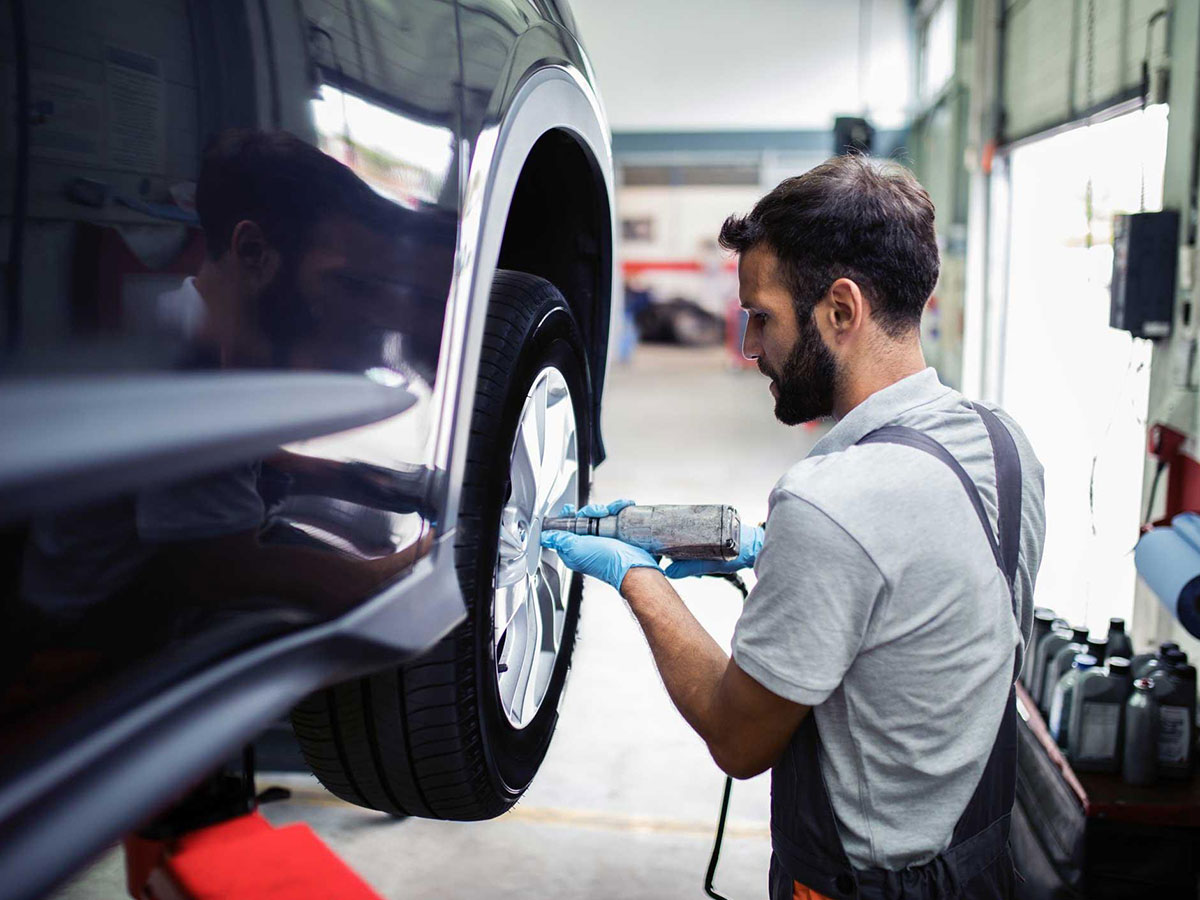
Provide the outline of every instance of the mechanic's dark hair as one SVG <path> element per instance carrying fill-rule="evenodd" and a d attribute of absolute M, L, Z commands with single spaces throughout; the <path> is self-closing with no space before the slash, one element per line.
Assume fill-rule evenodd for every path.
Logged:
<path fill-rule="evenodd" d="M 927 192 L 907 169 L 895 163 L 876 164 L 859 155 L 837 156 L 797 177 L 787 178 L 759 201 L 747 217 L 730 216 L 723 224 L 719 239 L 722 246 L 742 254 L 763 242 L 778 256 L 784 279 L 793 295 L 797 316 L 807 316 L 834 281 L 844 276 L 856 282 L 869 299 L 873 315 L 888 335 L 897 338 L 918 327 L 925 304 L 936 286 L 940 264 L 934 225 L 935 208 Z"/>
<path fill-rule="evenodd" d="M 268 242 L 285 257 L 293 260 L 303 252 L 315 224 L 332 213 L 347 213 L 361 220 L 380 220 L 393 205 L 378 195 L 343 164 L 289 133 L 231 129 L 219 133 L 205 150 L 196 189 L 196 207 L 204 233 L 209 256 L 216 260 L 229 250 L 234 229 L 239 221 L 252 220 L 261 227 Z"/>

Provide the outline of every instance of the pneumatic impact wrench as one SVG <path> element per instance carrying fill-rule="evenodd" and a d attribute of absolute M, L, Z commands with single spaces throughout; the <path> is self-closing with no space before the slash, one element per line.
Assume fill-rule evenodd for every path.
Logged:
<path fill-rule="evenodd" d="M 667 556 L 674 560 L 733 560 L 740 553 L 740 519 L 736 509 L 727 505 L 635 505 L 624 508 L 614 515 L 601 518 L 582 516 L 551 517 L 543 520 L 542 530 L 560 530 L 582 535 L 610 537 L 643 549 L 655 556 Z"/>

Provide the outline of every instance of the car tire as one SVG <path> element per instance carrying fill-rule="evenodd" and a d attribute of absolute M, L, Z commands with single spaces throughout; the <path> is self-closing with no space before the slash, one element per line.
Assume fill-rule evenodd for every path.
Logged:
<path fill-rule="evenodd" d="M 496 639 L 496 587 L 501 557 L 501 526 L 526 481 L 505 460 L 516 459 L 518 431 L 526 422 L 533 391 L 552 378 L 560 396 L 564 383 L 575 425 L 576 476 L 564 491 L 569 502 L 585 503 L 590 474 L 591 390 L 584 343 L 567 303 L 552 283 L 524 273 L 500 271 L 494 277 L 480 362 L 454 549 L 458 577 L 468 617 L 453 633 L 415 661 L 320 691 L 300 703 L 292 713 L 293 727 L 309 767 L 328 790 L 347 801 L 396 815 L 475 821 L 501 815 L 519 799 L 541 764 L 550 743 L 576 637 L 583 580 L 561 568 L 552 624 L 558 641 L 553 663 L 538 672 L 540 698 L 527 721 L 514 721 L 508 681 L 510 669 L 500 660 L 517 645 L 507 629 Z M 538 587 L 526 613 L 527 621 L 554 580 L 538 545 Z"/>

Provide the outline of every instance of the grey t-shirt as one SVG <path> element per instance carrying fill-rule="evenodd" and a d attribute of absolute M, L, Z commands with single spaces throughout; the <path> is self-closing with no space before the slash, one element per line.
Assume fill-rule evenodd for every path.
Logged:
<path fill-rule="evenodd" d="M 921 430 L 943 444 L 976 482 L 994 530 L 998 503 L 991 446 L 984 424 L 962 395 L 941 384 L 930 368 L 875 393 L 840 420 L 772 490 L 765 540 L 756 565 L 757 580 L 735 629 L 732 657 L 745 672 L 780 696 L 812 707 L 821 740 L 820 762 L 845 849 L 855 867 L 899 868 L 928 860 L 948 846 L 954 826 L 982 775 L 1031 626 L 1033 587 L 1045 538 L 1043 470 L 1023 433 L 1005 413 L 996 411 L 1017 442 L 1023 475 L 1021 535 L 1015 609 L 973 506 L 949 466 L 923 451 L 895 444 L 854 444 L 882 424 L 901 424 Z"/>

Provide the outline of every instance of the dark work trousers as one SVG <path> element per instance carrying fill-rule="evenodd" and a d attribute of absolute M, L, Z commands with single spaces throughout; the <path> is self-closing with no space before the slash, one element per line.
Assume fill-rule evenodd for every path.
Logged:
<path fill-rule="evenodd" d="M 823 897 L 839 900 L 930 900 L 1011 898 L 1015 877 L 1007 843 L 1015 791 L 1016 747 L 1015 695 L 1010 693 L 996 738 L 980 781 L 955 827 L 949 847 L 928 862 L 895 870 L 854 868 L 844 850 L 819 761 L 820 738 L 814 715 L 807 716 L 772 772 L 770 900 Z M 863 437 L 858 443 L 888 442 L 906 445 L 938 457 L 956 473 L 987 535 L 997 563 L 1008 581 L 1014 617 L 1017 613 L 1013 588 L 1017 569 L 1022 483 L 1020 462 L 1012 436 L 991 410 L 975 405 L 988 430 L 995 459 L 999 512 L 999 540 L 993 531 L 979 492 L 959 462 L 939 443 L 923 433 L 903 426 L 884 426 Z"/>

